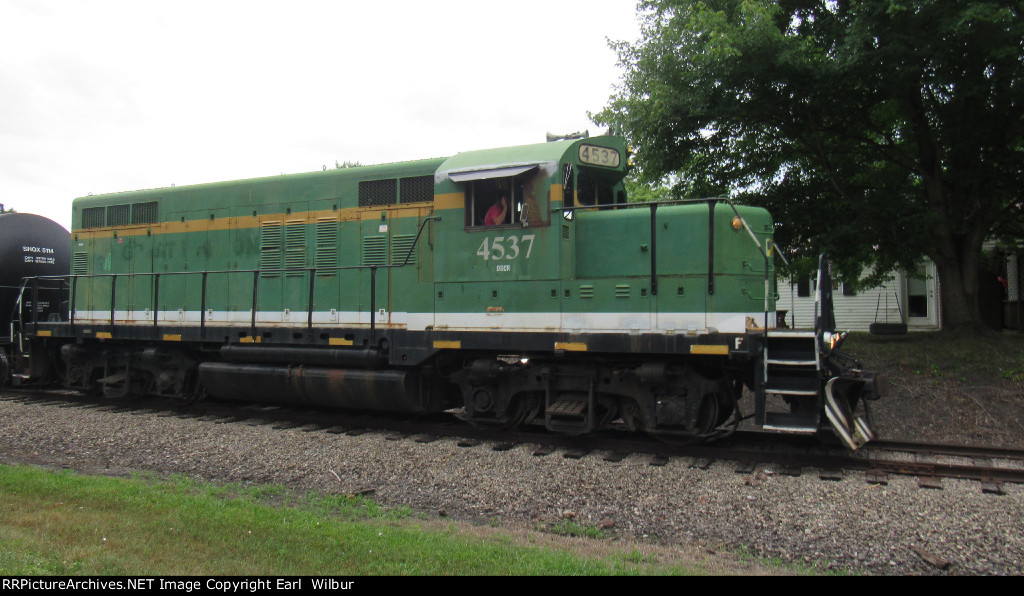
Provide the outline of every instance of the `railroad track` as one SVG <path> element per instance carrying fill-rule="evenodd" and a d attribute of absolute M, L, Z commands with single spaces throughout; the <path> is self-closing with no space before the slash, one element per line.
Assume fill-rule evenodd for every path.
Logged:
<path fill-rule="evenodd" d="M 582 437 L 556 435 L 534 426 L 512 430 L 490 430 L 471 427 L 450 414 L 416 418 L 254 405 L 210 401 L 190 405 L 164 400 L 117 401 L 88 397 L 62 390 L 7 388 L 0 390 L 0 399 L 53 407 L 97 409 L 126 415 L 143 414 L 189 418 L 226 424 L 268 425 L 276 429 L 299 429 L 313 433 L 358 435 L 368 432 L 384 433 L 388 439 L 428 443 L 441 438 L 453 439 L 462 447 L 488 446 L 499 451 L 523 445 L 533 446 L 533 455 L 541 457 L 559 453 L 566 458 L 597 457 L 616 462 L 630 455 L 647 457 L 652 466 L 663 466 L 674 458 L 683 458 L 690 467 L 706 469 L 716 462 L 734 462 L 736 473 L 753 475 L 764 473 L 794 476 L 815 473 L 823 480 L 837 480 L 860 473 L 869 484 L 886 484 L 890 476 L 915 476 L 921 488 L 942 488 L 942 479 L 964 479 L 979 482 L 983 493 L 1004 494 L 1004 484 L 1024 484 L 1024 449 L 933 443 L 877 440 L 853 454 L 843 448 L 824 446 L 819 439 L 761 432 L 740 431 L 719 442 L 675 446 L 635 434 L 611 433 Z"/>

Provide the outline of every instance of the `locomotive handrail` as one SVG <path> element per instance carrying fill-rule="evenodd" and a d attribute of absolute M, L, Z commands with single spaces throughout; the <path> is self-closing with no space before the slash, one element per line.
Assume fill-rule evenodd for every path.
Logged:
<path fill-rule="evenodd" d="M 60 286 L 56 288 L 44 285 L 43 290 L 63 290 L 67 285 L 65 278 L 61 276 L 42 276 L 40 277 L 22 277 L 20 286 L 2 286 L 11 289 L 19 289 L 18 297 L 12 306 L 7 340 L 13 341 L 17 335 L 19 351 L 23 351 L 22 337 L 26 324 L 32 323 L 34 331 L 38 331 L 39 317 L 39 280 L 58 280 L 62 282 Z M 31 303 L 31 317 L 27 322 L 24 310 L 25 306 L 25 293 L 29 290 L 30 283 L 32 292 Z M 59 300 L 58 308 L 63 308 L 63 292 Z"/>
<path fill-rule="evenodd" d="M 616 203 L 614 203 L 555 207 L 550 208 L 552 213 L 568 211 L 583 210 L 589 210 L 607 208 L 630 208 L 637 207 L 700 203 L 719 202 L 723 201 L 732 202 L 728 197 L 703 197 L 705 198 L 687 199 L 673 199 L 658 201 Z"/>
<path fill-rule="evenodd" d="M 116 321 L 116 290 L 118 277 L 139 278 L 154 278 L 153 299 L 154 326 L 159 325 L 159 280 L 161 276 L 201 276 L 202 284 L 200 323 L 201 335 L 205 338 L 207 286 L 208 275 L 233 275 L 253 274 L 253 285 L 252 312 L 250 323 L 251 331 L 255 334 L 259 279 L 263 275 L 302 272 L 309 275 L 307 328 L 312 329 L 312 307 L 317 273 L 363 270 L 370 270 L 370 342 L 375 338 L 376 278 L 378 269 L 396 269 L 406 267 L 412 258 L 427 223 L 441 218 L 435 215 L 428 215 L 420 223 L 417 233 L 402 262 L 378 265 L 342 265 L 330 267 L 315 267 L 264 269 L 235 269 L 192 271 L 113 273 L 75 274 L 52 276 L 39 276 L 26 278 L 19 294 L 24 295 L 29 280 L 36 288 L 40 280 L 62 280 L 68 282 L 61 288 L 70 287 L 69 325 L 74 328 L 78 280 L 111 278 L 110 326 L 114 326 Z"/>
<path fill-rule="evenodd" d="M 37 277 L 28 277 L 22 278 L 22 284 L 16 288 L 19 289 L 19 297 L 15 304 L 12 314 L 12 322 L 17 318 L 20 322 L 24 315 L 21 311 L 23 307 L 23 296 L 31 281 L 32 286 L 32 323 L 38 326 L 38 316 L 39 312 L 38 303 L 39 281 L 54 280 L 58 280 L 63 282 L 59 288 L 49 287 L 43 287 L 42 290 L 47 290 L 62 289 L 67 286 L 65 276 L 41 276 Z M 18 317 L 14 317 L 15 313 Z"/>

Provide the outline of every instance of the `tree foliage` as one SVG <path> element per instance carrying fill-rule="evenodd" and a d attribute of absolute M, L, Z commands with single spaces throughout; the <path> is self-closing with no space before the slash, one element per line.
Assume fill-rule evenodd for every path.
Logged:
<path fill-rule="evenodd" d="M 629 202 L 636 203 L 644 203 L 660 201 L 672 199 L 672 189 L 665 185 L 663 181 L 651 182 L 642 179 L 637 175 L 637 171 L 633 170 L 627 176 L 624 181 L 626 191 Z"/>
<path fill-rule="evenodd" d="M 911 270 L 923 255 L 935 260 L 942 282 L 945 322 L 953 326 L 977 321 L 976 288 L 982 242 L 993 236 L 1021 234 L 1024 224 L 1021 190 L 1024 186 L 1024 47 L 1023 2 L 1003 0 L 650 0 L 642 2 L 641 40 L 615 43 L 625 73 L 618 91 L 594 120 L 626 135 L 636 147 L 635 162 L 646 181 L 672 176 L 682 196 L 730 195 L 768 208 L 778 221 L 777 243 L 801 258 L 826 250 L 837 258 L 840 276 L 863 286 L 876 284 L 895 267 Z M 860 280 L 863 271 L 875 272 Z"/>

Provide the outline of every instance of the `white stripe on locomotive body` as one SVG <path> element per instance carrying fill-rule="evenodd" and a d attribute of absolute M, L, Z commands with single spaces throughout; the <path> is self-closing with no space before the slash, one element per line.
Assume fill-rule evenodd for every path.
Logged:
<path fill-rule="evenodd" d="M 530 313 L 425 313 L 391 312 L 378 310 L 375 314 L 374 325 L 422 332 L 431 326 L 434 330 L 461 331 L 559 332 L 572 333 L 644 333 L 701 335 L 711 333 L 743 333 L 754 326 L 761 327 L 765 324 L 765 312 L 723 313 L 566 313 L 552 312 Z M 312 325 L 319 328 L 342 327 L 369 327 L 370 313 L 363 311 L 314 311 Z M 308 324 L 308 313 L 304 311 L 258 311 L 256 325 L 265 326 L 302 328 Z M 248 326 L 252 324 L 252 311 L 211 311 L 206 312 L 205 324 L 211 326 Z M 200 311 L 175 311 L 160 311 L 157 324 L 167 326 L 199 326 L 203 320 Z M 113 314 L 117 325 L 154 325 L 152 311 L 118 311 Z M 75 312 L 74 321 L 80 324 L 106 325 L 110 323 L 110 311 L 80 311 Z M 771 325 L 776 321 L 775 312 L 768 312 L 767 320 Z"/>

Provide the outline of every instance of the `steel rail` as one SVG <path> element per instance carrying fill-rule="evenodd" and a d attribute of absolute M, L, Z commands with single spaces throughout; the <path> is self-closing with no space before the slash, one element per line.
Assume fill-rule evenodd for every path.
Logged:
<path fill-rule="evenodd" d="M 666 458 L 687 458 L 700 462 L 735 462 L 738 472 L 748 473 L 761 469 L 780 474 L 797 475 L 808 468 L 824 471 L 864 472 L 870 483 L 885 475 L 959 479 L 990 483 L 1024 484 L 1024 450 L 992 447 L 914 442 L 879 441 L 858 452 L 826 447 L 805 437 L 763 432 L 741 431 L 720 442 L 679 445 L 659 441 L 645 435 L 611 431 L 589 436 L 575 437 L 547 432 L 539 424 L 510 430 L 478 428 L 456 421 L 450 414 L 422 418 L 379 415 L 358 412 L 311 410 L 211 401 L 188 405 L 164 399 L 123 402 L 100 398 L 90 398 L 65 390 L 47 390 L 7 387 L 0 390 L 0 400 L 15 400 L 42 406 L 99 408 L 113 412 L 160 411 L 189 418 L 212 417 L 242 421 L 260 419 L 295 423 L 288 427 L 316 423 L 325 432 L 341 432 L 337 428 L 354 429 L 492 443 L 496 446 L 535 444 L 539 455 L 563 449 L 566 454 L 607 452 L 605 460 L 617 455 L 616 462 L 627 454 L 643 455 L 663 463 Z M 941 461 L 949 457 L 975 460 L 961 463 Z M 899 453 L 912 455 L 913 459 L 892 456 Z"/>

